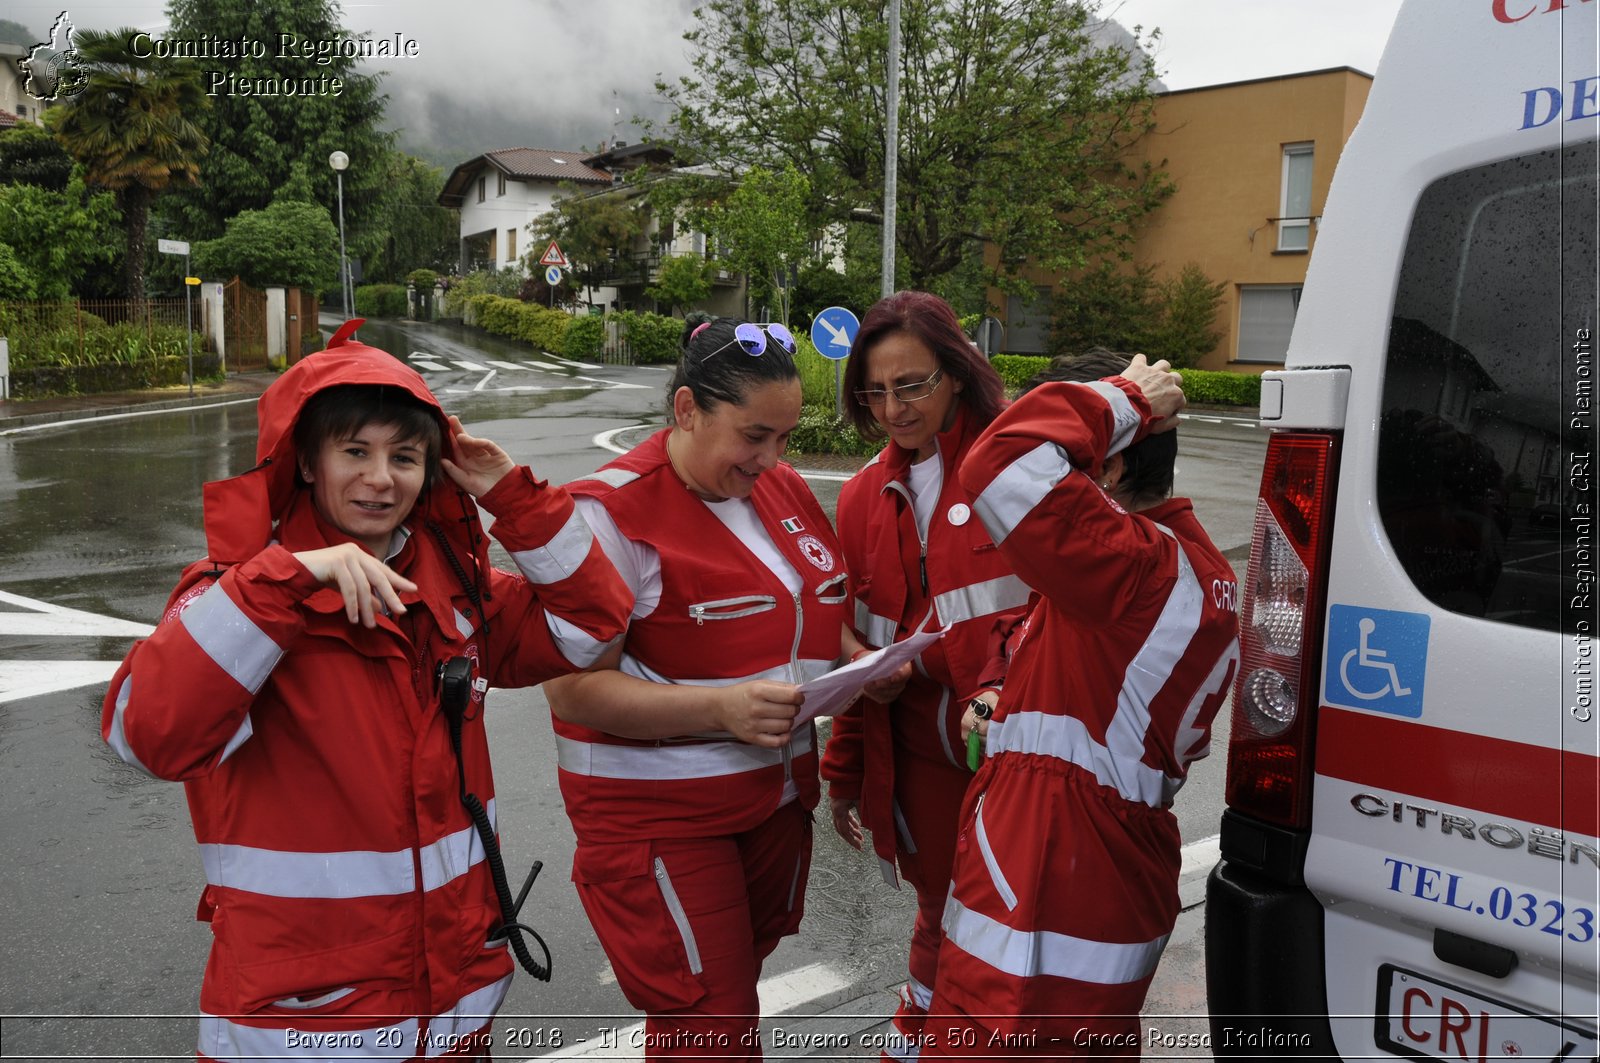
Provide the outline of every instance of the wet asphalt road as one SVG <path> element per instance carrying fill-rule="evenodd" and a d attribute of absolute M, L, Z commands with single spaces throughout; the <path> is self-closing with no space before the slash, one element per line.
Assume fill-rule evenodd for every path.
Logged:
<path fill-rule="evenodd" d="M 0 703 L 0 896 L 8 900 L 0 938 L 0 1051 L 6 1059 L 69 1055 L 191 1057 L 199 980 L 210 931 L 192 918 L 202 879 L 180 786 L 149 779 L 117 759 L 98 739 L 102 682 Z M 38 669 L 45 685 L 72 667 L 48 662 L 116 662 L 130 637 L 110 623 L 66 615 L 47 625 L 37 604 L 153 624 L 182 566 L 203 554 L 199 484 L 243 471 L 253 463 L 254 404 L 100 422 L 0 438 L 0 665 Z M 568 882 L 573 838 L 556 790 L 553 745 L 544 696 L 534 690 L 497 693 L 488 711 L 507 870 L 516 884 L 534 858 L 546 864 L 523 918 L 543 932 L 555 957 L 556 978 L 548 986 L 519 975 L 502 1012 L 500 1058 L 534 1057 L 633 1020 Z M 599 433 L 663 421 L 665 371 L 641 367 L 596 367 L 560 362 L 472 330 L 381 323 L 363 328 L 361 338 L 418 364 L 448 411 L 556 483 L 582 476 L 612 456 L 593 442 Z M 768 963 L 771 1012 L 857 1001 L 863 1014 L 888 1015 L 912 915 L 912 896 L 883 887 L 873 860 L 850 851 L 820 821 L 804 926 Z M 1265 434 L 1254 429 L 1190 421 L 1180 455 L 1179 492 L 1193 493 L 1202 519 L 1242 573 Z M 1180 805 L 1186 842 L 1215 834 L 1222 775 L 1221 753 L 1197 769 Z M 819 478 L 812 485 L 831 514 L 839 481 Z"/>

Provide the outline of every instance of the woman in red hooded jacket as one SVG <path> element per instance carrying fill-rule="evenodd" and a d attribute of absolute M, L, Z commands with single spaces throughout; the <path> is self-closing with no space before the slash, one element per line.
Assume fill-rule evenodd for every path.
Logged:
<path fill-rule="evenodd" d="M 207 558 L 185 571 L 154 634 L 135 644 L 111 682 L 101 722 L 104 738 L 125 760 L 159 778 L 184 781 L 206 881 L 198 912 L 215 934 L 201 993 L 201 1059 L 423 1059 L 487 1054 L 489 1023 L 511 981 L 505 902 L 485 852 L 493 846 L 494 801 L 482 701 L 488 686 L 527 686 L 592 664 L 620 632 L 631 599 L 563 489 L 548 486 L 444 413 L 416 372 L 386 353 L 345 339 L 352 321 L 321 351 L 292 366 L 261 398 L 256 468 L 206 488 Z M 495 515 L 494 535 L 510 551 L 521 575 L 491 569 L 477 505 Z M 440 689 L 447 685 L 463 695 L 458 711 L 446 711 Z"/>
<path fill-rule="evenodd" d="M 896 869 L 917 891 L 918 909 L 910 947 L 909 974 L 894 1020 L 895 1036 L 885 1056 L 914 1059 L 936 973 L 960 804 L 972 774 L 959 725 L 968 702 L 980 697 L 991 706 L 998 694 L 989 687 L 990 633 L 999 617 L 1023 609 L 1029 592 L 991 542 L 957 476 L 970 445 L 1003 406 L 1003 382 L 964 334 L 949 304 L 931 294 L 903 290 L 871 307 L 858 332 L 845 373 L 846 411 L 866 438 L 888 436 L 889 444 L 842 489 L 837 510 L 840 539 L 851 578 L 855 634 L 870 648 L 901 640 L 924 624 L 952 629 L 904 670 L 902 680 L 868 687 L 868 699 L 835 720 L 820 771 L 829 783 L 834 828 L 857 849 L 866 824 L 887 881 L 897 885 Z"/>

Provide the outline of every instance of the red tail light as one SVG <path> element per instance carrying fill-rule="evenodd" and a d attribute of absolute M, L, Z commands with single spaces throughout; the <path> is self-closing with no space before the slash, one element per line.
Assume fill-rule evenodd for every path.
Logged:
<path fill-rule="evenodd" d="M 1310 719 L 1317 705 L 1328 560 L 1339 447 L 1336 433 L 1283 432 L 1272 435 L 1264 465 L 1241 615 L 1241 665 L 1234 692 L 1226 800 L 1231 809 L 1264 821 L 1296 829 L 1308 826 L 1313 765 Z"/>

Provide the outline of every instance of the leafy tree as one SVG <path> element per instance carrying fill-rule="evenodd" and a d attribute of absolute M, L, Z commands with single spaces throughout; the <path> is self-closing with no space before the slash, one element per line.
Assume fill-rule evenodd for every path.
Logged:
<path fill-rule="evenodd" d="M 202 113 L 208 101 L 201 88 L 198 70 L 189 62 L 136 55 L 128 43 L 138 31 L 128 28 L 110 31 L 78 31 L 73 40 L 87 75 L 87 85 L 64 104 L 48 111 L 45 119 L 66 150 L 83 165 L 88 184 L 113 190 L 127 235 L 124 259 L 125 295 L 134 300 L 144 299 L 147 229 L 152 198 L 171 187 L 196 182 L 200 160 L 207 148 L 207 138 L 192 116 Z"/>
<path fill-rule="evenodd" d="M 529 230 L 540 238 L 530 243 L 524 262 L 531 268 L 542 253 L 544 241 L 554 239 L 572 263 L 572 279 L 585 289 L 597 287 L 613 269 L 614 264 L 623 260 L 631 253 L 634 242 L 645 231 L 647 216 L 640 202 L 613 191 L 590 194 L 581 193 L 574 184 L 563 182 L 560 187 L 563 195 L 553 203 L 551 210 L 535 219 Z"/>
<path fill-rule="evenodd" d="M 781 170 L 773 171 L 755 165 L 740 176 L 736 187 L 708 217 L 707 229 L 715 235 L 720 257 L 733 268 L 750 278 L 753 293 L 759 301 L 771 300 L 777 306 L 777 319 L 787 323 L 789 315 L 790 279 L 801 263 L 810 256 L 812 245 L 805 207 L 810 185 L 807 179 L 788 161 Z"/>
<path fill-rule="evenodd" d="M 363 264 L 367 278 L 400 281 L 414 269 L 452 270 L 457 262 L 458 212 L 438 205 L 437 198 L 444 185 L 444 173 L 420 159 L 397 151 L 389 156 L 389 177 L 367 223 L 365 246 L 372 249 Z"/>
<path fill-rule="evenodd" d="M 1154 267 L 1147 265 L 1136 266 L 1132 271 L 1124 271 L 1109 263 L 1102 263 L 1064 277 L 1052 306 L 1052 331 L 1048 347 L 1051 355 L 1076 355 L 1096 345 L 1123 352 L 1149 351 L 1159 322 L 1158 287 L 1153 277 Z"/>
<path fill-rule="evenodd" d="M 37 185 L 55 191 L 62 191 L 66 188 L 74 161 L 57 140 L 42 128 L 25 122 L 0 135 L 0 183 L 13 184 L 23 183 Z"/>
<path fill-rule="evenodd" d="M 1125 246 L 1130 226 L 1171 191 L 1163 175 L 1150 167 L 1132 168 L 1127 149 L 1151 128 L 1152 64 L 1136 37 L 1131 48 L 1096 40 L 1100 0 L 907 0 L 903 3 L 897 241 L 902 283 L 925 289 L 972 257 L 985 239 L 999 250 L 995 279 L 1013 281 L 1025 260 L 1064 271 Z M 789 158 L 811 179 L 806 208 L 811 230 L 881 209 L 886 135 L 885 58 L 888 32 L 885 0 L 708 0 L 686 38 L 693 50 L 694 76 L 657 87 L 675 107 L 666 131 L 681 152 L 737 170 Z"/>
<path fill-rule="evenodd" d="M 17 258 L 9 245 L 0 242 L 0 301 L 31 301 L 37 298 L 37 281 L 27 269 Z"/>
<path fill-rule="evenodd" d="M 275 94 L 230 92 L 222 83 L 211 109 L 200 119 L 213 144 L 200 169 L 201 191 L 185 194 L 172 202 L 170 231 L 198 240 L 219 236 L 227 220 L 244 211 L 266 208 L 298 160 L 307 164 L 313 202 L 336 211 L 336 178 L 326 161 L 334 150 L 344 150 L 351 162 L 343 177 L 344 212 L 350 253 L 365 260 L 378 257 L 385 236 L 368 227 L 391 179 L 389 156 L 393 134 L 380 131 L 386 97 L 380 93 L 378 76 L 359 72 L 356 59 L 340 56 L 281 55 L 277 43 L 285 33 L 304 43 L 349 37 L 333 0 L 260 0 L 247 4 L 216 3 L 212 0 L 169 0 L 170 39 L 216 38 L 272 42 L 263 58 L 248 57 L 217 64 L 210 76 L 235 75 L 234 84 L 272 78 L 296 81 L 325 77 L 342 81 L 340 93 Z"/>
<path fill-rule="evenodd" d="M 261 211 L 245 211 L 228 221 L 223 237 L 200 243 L 195 249 L 196 266 L 204 273 L 216 276 L 238 275 L 254 287 L 279 285 L 323 292 L 338 286 L 338 233 L 332 218 L 323 206 L 285 198 L 274 202 Z"/>
<path fill-rule="evenodd" d="M 111 193 L 89 193 L 81 176 L 73 176 L 64 191 L 57 192 L 32 184 L 0 185 L 0 246 L 8 247 L 11 255 L 31 283 L 32 293 L 25 298 L 65 299 L 81 292 L 86 279 L 98 268 L 112 264 L 117 254 L 117 232 L 121 219 Z"/>
<path fill-rule="evenodd" d="M 1179 273 L 1160 286 L 1161 319 L 1149 346 L 1154 356 L 1165 357 L 1179 368 L 1193 366 L 1214 350 L 1222 335 L 1213 327 L 1226 283 L 1212 282 L 1196 262 L 1188 262 Z"/>
<path fill-rule="evenodd" d="M 692 254 L 668 257 L 662 262 L 655 285 L 645 288 L 645 295 L 664 306 L 670 316 L 707 298 L 712 293 L 715 265 L 701 256 Z"/>

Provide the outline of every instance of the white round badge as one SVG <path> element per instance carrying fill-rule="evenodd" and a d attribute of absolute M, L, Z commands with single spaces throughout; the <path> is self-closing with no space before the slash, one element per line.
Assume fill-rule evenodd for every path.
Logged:
<path fill-rule="evenodd" d="M 956 503 L 951 506 L 947 514 L 948 522 L 954 526 L 963 526 L 968 522 L 971 516 L 971 508 L 964 503 Z"/>

